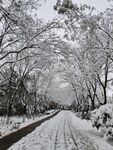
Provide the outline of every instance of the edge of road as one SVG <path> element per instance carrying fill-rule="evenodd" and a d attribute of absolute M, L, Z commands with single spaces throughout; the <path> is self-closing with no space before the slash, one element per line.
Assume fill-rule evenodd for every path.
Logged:
<path fill-rule="evenodd" d="M 60 110 L 57 111 L 44 118 L 30 124 L 25 126 L 26 127 L 23 127 L 13 132 L 8 134 L 8 135 L 3 136 L 0 140 L 0 150 L 6 150 L 10 147 L 15 143 L 19 141 L 19 140 L 27 135 L 33 131 L 43 123 L 48 120 L 52 118 L 57 115 L 60 111 Z"/>

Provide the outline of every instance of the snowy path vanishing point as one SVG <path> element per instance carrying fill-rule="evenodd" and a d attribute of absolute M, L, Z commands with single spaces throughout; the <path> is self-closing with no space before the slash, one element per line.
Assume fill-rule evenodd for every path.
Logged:
<path fill-rule="evenodd" d="M 95 130 L 91 127 L 91 123 L 86 121 L 87 120 L 82 120 L 79 118 L 75 116 L 75 114 L 69 111 L 61 111 L 58 115 L 48 121 L 47 121 L 44 123 L 30 134 L 28 135 L 8 149 L 9 150 L 113 150 L 113 147 L 104 141 Z"/>

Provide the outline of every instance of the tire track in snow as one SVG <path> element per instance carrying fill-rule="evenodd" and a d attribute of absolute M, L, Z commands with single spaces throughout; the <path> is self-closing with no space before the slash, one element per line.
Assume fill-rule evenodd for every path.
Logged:
<path fill-rule="evenodd" d="M 68 115 L 68 126 L 70 134 L 75 146 L 76 146 L 76 150 L 79 150 L 78 144 L 77 143 L 72 132 L 70 125 L 69 114 Z"/>
<path fill-rule="evenodd" d="M 61 127 L 63 129 L 63 133 L 64 139 L 65 149 L 67 150 L 67 146 L 66 139 L 65 126 L 67 125 L 65 125 L 67 113 L 66 113 L 64 118 L 63 116 L 63 120 L 61 120 L 59 124 L 56 132 L 55 141 L 54 150 L 57 150 L 57 144 L 59 143 L 57 143 L 59 139 L 59 135 L 60 129 Z M 63 125 L 62 123 L 63 121 Z"/>
<path fill-rule="evenodd" d="M 64 138 L 65 150 L 67 150 L 68 144 L 67 145 L 66 134 L 66 122 L 68 115 L 66 111 L 66 116 L 64 121 L 63 130 L 64 134 L 63 132 Z"/>
<path fill-rule="evenodd" d="M 81 130 L 82 131 L 79 130 L 75 127 L 74 127 L 71 119 L 73 118 L 69 118 L 68 121 L 70 132 L 73 137 L 71 138 L 75 140 L 76 144 L 75 145 L 77 144 L 78 149 L 76 150 L 96 150 L 95 146 L 93 145 L 93 141 L 86 135 L 83 134 L 85 133 Z M 68 111 L 68 114 L 70 117 L 69 113 Z M 74 139 L 77 138 L 77 140 Z M 72 124 L 70 124 L 71 122 Z"/>

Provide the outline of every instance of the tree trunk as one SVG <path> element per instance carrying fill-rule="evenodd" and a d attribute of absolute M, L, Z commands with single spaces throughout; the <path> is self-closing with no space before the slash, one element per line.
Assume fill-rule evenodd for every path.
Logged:
<path fill-rule="evenodd" d="M 12 108 L 11 104 L 9 104 L 7 112 L 6 120 L 6 124 L 9 124 L 11 114 L 11 110 Z"/>
<path fill-rule="evenodd" d="M 106 88 L 103 88 L 104 94 L 104 104 L 108 103 L 107 102 L 107 99 Z"/>
<path fill-rule="evenodd" d="M 26 105 L 24 105 L 23 112 L 23 124 L 25 122 L 26 114 Z"/>

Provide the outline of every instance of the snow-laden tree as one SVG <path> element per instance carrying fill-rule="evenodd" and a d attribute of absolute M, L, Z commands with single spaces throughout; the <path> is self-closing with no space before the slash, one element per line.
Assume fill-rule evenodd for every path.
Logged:
<path fill-rule="evenodd" d="M 70 0 L 64 0 L 62 1 L 57 1 L 56 5 L 54 7 L 55 11 L 56 9 L 60 15 L 64 15 L 64 25 L 65 33 L 64 37 L 75 42 L 77 46 L 75 48 L 76 54 L 72 49 L 71 53 L 70 58 L 74 58 L 71 61 L 71 66 L 80 66 L 76 68 L 78 69 L 73 69 L 73 74 L 76 74 L 76 72 L 80 72 L 80 76 L 77 77 L 79 78 L 78 82 L 79 84 L 79 80 L 81 81 L 81 75 L 82 77 L 82 86 L 90 99 L 91 100 L 93 109 L 95 108 L 95 102 L 98 101 L 100 105 L 101 104 L 106 104 L 107 102 L 107 92 L 108 82 L 112 80 L 113 79 L 109 77 L 112 72 L 112 58 L 113 32 L 112 34 L 113 26 L 112 22 L 113 20 L 113 9 L 112 7 L 106 10 L 105 12 L 101 13 L 94 13 L 94 8 L 86 5 L 82 5 L 78 6 L 79 5 L 75 4 Z M 77 79 L 72 79 L 73 83 L 75 82 L 73 80 L 77 81 L 75 80 Z M 70 72 L 71 78 L 73 78 L 71 74 Z M 77 47 L 79 47 L 78 49 L 77 51 Z M 79 52 L 79 56 L 78 58 L 78 54 Z"/>
<path fill-rule="evenodd" d="M 1 91 L 1 95 L 5 97 L 3 102 L 3 97 L 2 97 L 0 101 L 1 107 L 6 107 L 4 112 L 7 116 L 7 124 L 9 121 L 9 117 L 11 113 L 17 112 L 17 105 L 22 105 L 19 107 L 25 107 L 21 110 L 24 115 L 28 106 L 31 111 L 36 103 L 36 96 L 37 98 L 39 88 L 42 88 L 45 92 L 46 83 L 45 78 L 51 74 L 51 68 L 54 68 L 60 54 L 65 48 L 65 42 L 63 41 L 55 34 L 54 29 L 59 28 L 59 18 L 54 19 L 49 22 L 45 23 L 39 18 L 38 18 L 36 13 L 40 7 L 41 1 L 33 0 L 32 2 L 29 0 L 24 0 L 26 1 L 21 0 L 11 1 L 5 4 L 4 2 L 0 3 L 0 76 L 1 82 L 0 87 Z M 39 71 L 40 75 L 39 80 L 37 78 Z M 35 83 L 30 88 L 31 83 Z M 33 81 L 36 80 L 36 82 Z"/>

